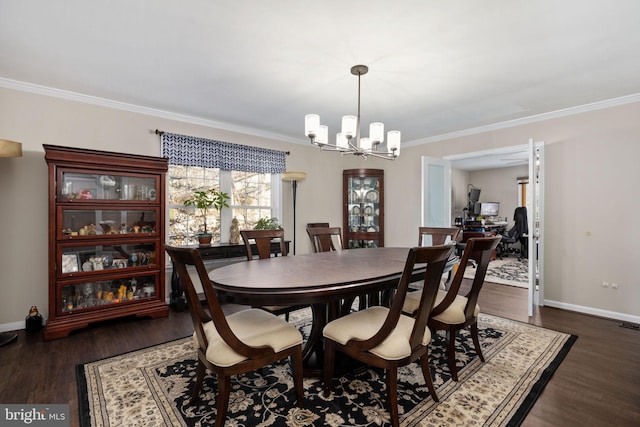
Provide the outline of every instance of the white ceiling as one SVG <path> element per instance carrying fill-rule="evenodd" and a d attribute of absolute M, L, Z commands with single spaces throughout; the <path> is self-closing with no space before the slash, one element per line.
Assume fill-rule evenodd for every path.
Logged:
<path fill-rule="evenodd" d="M 332 136 L 338 131 L 340 116 L 356 112 L 357 78 L 349 73 L 352 65 L 367 64 L 370 72 L 362 78 L 362 124 L 383 121 L 387 130 L 400 129 L 404 146 L 428 141 L 440 135 L 496 124 L 640 93 L 640 1 L 634 0 L 487 0 L 483 1 L 387 0 L 327 0 L 312 2 L 296 0 L 152 0 L 114 0 L 106 2 L 79 0 L 1 0 L 0 5 L 0 84 L 6 86 L 21 82 L 187 116 L 223 128 L 305 143 L 303 120 L 305 113 L 318 113 Z"/>

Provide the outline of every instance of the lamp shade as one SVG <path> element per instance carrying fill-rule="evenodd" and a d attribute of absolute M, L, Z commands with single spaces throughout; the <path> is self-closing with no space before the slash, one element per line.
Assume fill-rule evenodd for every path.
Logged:
<path fill-rule="evenodd" d="M 305 179 L 306 179 L 306 172 L 294 171 L 288 171 L 282 173 L 282 180 L 285 181 L 301 181 Z"/>
<path fill-rule="evenodd" d="M 398 157 L 400 153 L 401 131 L 389 131 L 387 135 L 387 145 L 389 153 L 394 153 Z"/>
<path fill-rule="evenodd" d="M 305 117 L 305 135 L 310 136 L 314 136 L 318 135 L 320 124 L 320 119 L 319 115 L 315 114 L 307 114 Z"/>
<path fill-rule="evenodd" d="M 342 149 L 347 150 L 349 146 L 349 143 L 346 137 L 341 132 L 336 134 L 336 146 L 340 149 Z"/>
<path fill-rule="evenodd" d="M 345 137 L 350 138 L 356 136 L 357 128 L 357 117 L 352 115 L 347 115 L 342 117 L 342 124 L 341 129 L 342 133 Z"/>
<path fill-rule="evenodd" d="M 21 143 L 3 139 L 0 139 L 0 157 L 22 157 L 22 145 Z"/>
<path fill-rule="evenodd" d="M 316 140 L 317 144 L 322 145 L 328 144 L 328 126 L 324 125 L 320 125 L 319 128 L 318 135 L 317 133 Z"/>
<path fill-rule="evenodd" d="M 375 122 L 370 124 L 370 132 L 369 136 L 372 142 L 378 144 L 384 142 L 384 124 L 380 122 Z"/>

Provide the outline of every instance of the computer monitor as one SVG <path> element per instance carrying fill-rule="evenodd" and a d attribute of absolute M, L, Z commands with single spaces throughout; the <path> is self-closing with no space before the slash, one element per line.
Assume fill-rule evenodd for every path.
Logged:
<path fill-rule="evenodd" d="M 480 210 L 479 215 L 483 216 L 484 217 L 493 217 L 498 216 L 499 212 L 499 202 L 484 202 L 480 203 Z"/>

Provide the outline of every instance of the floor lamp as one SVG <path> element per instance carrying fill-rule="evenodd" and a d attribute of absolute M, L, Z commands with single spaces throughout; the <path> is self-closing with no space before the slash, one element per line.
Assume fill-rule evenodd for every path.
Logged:
<path fill-rule="evenodd" d="M 0 158 L 7 157 L 22 157 L 22 144 L 20 143 L 8 140 L 0 139 Z M 8 333 L 2 332 L 0 335 L 0 347 L 11 343 L 17 340 L 18 335 L 14 333 Z"/>
<path fill-rule="evenodd" d="M 292 184 L 293 213 L 293 254 L 296 255 L 296 198 L 297 182 L 306 179 L 306 172 L 282 172 L 282 181 L 290 181 Z"/>

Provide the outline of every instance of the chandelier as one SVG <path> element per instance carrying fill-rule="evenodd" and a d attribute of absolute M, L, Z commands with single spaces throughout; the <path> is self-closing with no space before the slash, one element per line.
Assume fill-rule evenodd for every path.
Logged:
<path fill-rule="evenodd" d="M 368 72 L 368 67 L 364 65 L 356 65 L 351 68 L 351 74 L 358 76 L 358 93 L 357 116 L 349 115 L 343 116 L 341 132 L 336 135 L 336 141 L 335 145 L 328 143 L 328 126 L 320 124 L 320 117 L 316 114 L 306 114 L 305 119 L 305 133 L 311 143 L 317 146 L 322 150 L 332 151 L 360 156 L 366 159 L 369 156 L 390 160 L 394 160 L 400 153 L 401 132 L 396 130 L 387 132 L 386 151 L 382 146 L 384 139 L 384 124 L 379 122 L 370 123 L 369 137 L 361 137 L 360 128 L 360 77 Z"/>

